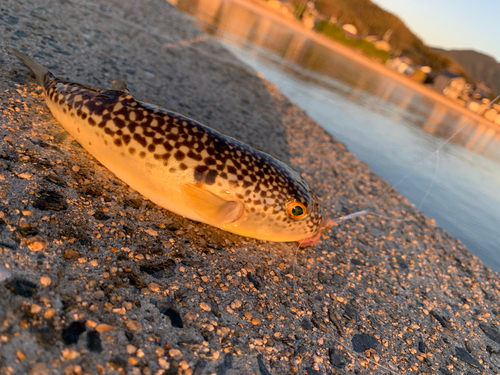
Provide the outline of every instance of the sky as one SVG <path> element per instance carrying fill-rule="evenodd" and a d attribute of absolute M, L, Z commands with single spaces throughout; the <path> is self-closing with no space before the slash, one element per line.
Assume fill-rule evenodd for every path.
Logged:
<path fill-rule="evenodd" d="M 371 0 L 382 8 L 396 15 L 406 24 L 408 28 L 429 46 L 447 49 L 472 49 L 492 56 L 500 63 L 500 0 L 392 0 Z"/>

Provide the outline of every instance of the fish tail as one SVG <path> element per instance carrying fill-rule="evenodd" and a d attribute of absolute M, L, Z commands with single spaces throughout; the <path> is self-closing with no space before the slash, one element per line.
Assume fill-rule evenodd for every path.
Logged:
<path fill-rule="evenodd" d="M 30 57 L 14 48 L 12 48 L 12 53 L 23 63 L 28 67 L 35 76 L 38 82 L 43 87 L 45 82 L 46 77 L 49 72 L 47 69 L 38 63 Z"/>

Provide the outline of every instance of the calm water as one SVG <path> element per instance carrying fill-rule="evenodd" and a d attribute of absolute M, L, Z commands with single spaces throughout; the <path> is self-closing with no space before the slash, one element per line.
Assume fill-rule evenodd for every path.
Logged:
<path fill-rule="evenodd" d="M 500 273 L 500 193 L 500 133 L 498 128 L 474 121 L 436 153 L 432 153 L 452 134 L 469 121 L 471 117 L 434 102 L 391 79 L 380 75 L 313 41 L 277 21 L 228 0 L 177 0 L 179 8 L 198 17 L 201 26 L 222 39 L 234 54 L 279 87 L 281 91 L 373 169 L 391 184 L 397 184 L 398 191 L 462 242 L 489 267 Z M 412 169 L 416 169 L 406 180 L 400 182 Z M 433 180 L 433 185 L 427 196 L 423 199 Z"/>

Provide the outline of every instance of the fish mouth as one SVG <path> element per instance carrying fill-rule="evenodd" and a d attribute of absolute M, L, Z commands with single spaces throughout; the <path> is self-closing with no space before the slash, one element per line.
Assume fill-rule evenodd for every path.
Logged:
<path fill-rule="evenodd" d="M 334 223 L 331 219 L 327 218 L 323 224 L 313 236 L 308 238 L 303 239 L 299 241 L 299 246 L 302 247 L 313 246 L 319 242 L 321 238 L 321 234 L 322 234 L 324 230 L 330 229 L 334 224 Z"/>

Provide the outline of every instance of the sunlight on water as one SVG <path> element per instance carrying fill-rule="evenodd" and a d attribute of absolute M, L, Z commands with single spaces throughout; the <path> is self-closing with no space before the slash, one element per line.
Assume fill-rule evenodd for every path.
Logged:
<path fill-rule="evenodd" d="M 226 46 L 238 57 L 279 87 L 281 91 L 331 134 L 345 145 L 377 173 L 393 185 L 421 162 L 421 166 L 408 178 L 397 185 L 397 190 L 445 229 L 464 243 L 471 252 L 480 257 L 487 266 L 500 273 L 500 220 L 498 214 L 500 209 L 500 137 L 498 129 L 475 120 L 440 150 L 438 165 L 435 150 L 452 134 L 470 120 L 472 116 L 457 112 L 424 96 L 397 82 L 372 71 L 321 45 L 315 43 L 285 27 L 226 0 L 179 0 L 179 8 L 202 19 L 202 27 L 226 41 Z M 426 199 L 422 201 L 435 175 L 434 183 Z"/>

